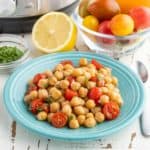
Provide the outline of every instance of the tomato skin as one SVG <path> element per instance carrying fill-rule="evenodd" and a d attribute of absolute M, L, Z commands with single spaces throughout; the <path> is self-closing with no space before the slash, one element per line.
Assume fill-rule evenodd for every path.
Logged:
<path fill-rule="evenodd" d="M 104 114 L 107 120 L 112 120 L 116 118 L 117 118 L 120 113 L 120 109 L 117 103 L 115 102 L 109 102 L 107 103 L 103 106 L 102 112 L 104 113 Z"/>
<path fill-rule="evenodd" d="M 68 89 L 65 91 L 65 95 L 64 95 L 66 100 L 70 100 L 75 96 L 77 96 L 77 92 L 74 91 L 70 89 Z"/>
<path fill-rule="evenodd" d="M 94 59 L 92 59 L 91 63 L 95 66 L 98 71 L 100 69 L 103 68 L 103 65 L 99 63 L 99 62 Z"/>
<path fill-rule="evenodd" d="M 97 82 L 98 78 L 95 76 L 94 76 L 90 78 L 90 81 Z"/>
<path fill-rule="evenodd" d="M 41 109 L 43 104 L 43 100 L 41 99 L 37 99 L 33 100 L 30 104 L 30 109 L 33 114 L 37 114 L 39 110 L 40 109 Z"/>
<path fill-rule="evenodd" d="M 72 82 L 76 80 L 75 79 L 73 76 L 69 76 L 66 78 L 69 82 L 71 86 L 71 84 Z"/>
<path fill-rule="evenodd" d="M 69 64 L 73 66 L 73 62 L 70 60 L 65 60 L 60 63 L 63 65 Z"/>
<path fill-rule="evenodd" d="M 40 79 L 42 79 L 46 78 L 46 75 L 44 74 L 39 73 L 35 75 L 33 79 L 33 83 L 37 85 Z"/>
<path fill-rule="evenodd" d="M 52 125 L 57 128 L 61 128 L 65 126 L 67 123 L 68 118 L 66 114 L 62 112 L 58 112 L 54 114 L 53 115 L 51 121 Z"/>
<path fill-rule="evenodd" d="M 88 96 L 89 98 L 94 100 L 97 105 L 98 103 L 98 102 L 102 94 L 101 89 L 98 87 L 94 87 L 89 91 Z"/>

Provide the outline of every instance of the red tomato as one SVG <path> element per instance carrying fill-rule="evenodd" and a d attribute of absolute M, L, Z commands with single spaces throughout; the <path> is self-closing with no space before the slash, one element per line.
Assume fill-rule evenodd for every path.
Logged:
<path fill-rule="evenodd" d="M 67 115 L 62 112 L 58 112 L 56 113 L 52 116 L 51 121 L 52 125 L 57 128 L 61 128 L 65 126 L 67 123 L 67 119 L 68 121 Z"/>
<path fill-rule="evenodd" d="M 65 60 L 60 63 L 63 65 L 69 64 L 73 66 L 73 62 L 70 60 Z"/>
<path fill-rule="evenodd" d="M 112 120 L 116 118 L 119 114 L 120 113 L 120 109 L 117 103 L 115 102 L 109 102 L 105 104 L 102 110 L 107 120 Z"/>
<path fill-rule="evenodd" d="M 97 80 L 98 80 L 96 76 L 94 76 L 90 78 L 90 81 L 97 82 Z"/>
<path fill-rule="evenodd" d="M 42 109 L 43 101 L 42 99 L 37 99 L 33 100 L 30 104 L 30 108 L 31 112 L 35 114 L 38 113 L 39 109 L 41 110 Z"/>
<path fill-rule="evenodd" d="M 45 103 L 41 106 L 42 111 L 46 111 L 44 112 L 49 113 L 50 109 L 49 111 L 49 105 Z"/>
<path fill-rule="evenodd" d="M 95 66 L 97 70 L 98 70 L 103 67 L 103 65 L 99 63 L 99 62 L 94 59 L 92 59 L 91 63 Z"/>
<path fill-rule="evenodd" d="M 105 80 L 100 80 L 98 81 L 97 82 L 97 86 L 99 87 L 103 87 L 105 84 Z"/>
<path fill-rule="evenodd" d="M 36 84 L 38 84 L 39 80 L 47 77 L 45 76 L 47 75 L 39 73 L 35 75 L 33 79 L 33 83 Z"/>
<path fill-rule="evenodd" d="M 88 96 L 89 98 L 94 100 L 97 105 L 98 103 L 98 102 L 102 94 L 101 89 L 98 87 L 94 87 L 89 91 Z"/>
<path fill-rule="evenodd" d="M 111 33 L 110 25 L 110 21 L 104 21 L 99 25 L 98 32 L 110 35 L 113 35 L 112 31 Z M 111 39 L 105 38 L 99 38 L 101 37 L 97 38 L 100 40 L 98 41 L 108 44 L 112 44 L 116 41 Z"/>
<path fill-rule="evenodd" d="M 75 96 L 77 96 L 77 92 L 74 91 L 70 89 L 68 89 L 65 91 L 65 95 L 64 95 L 66 100 L 70 100 Z"/>
<path fill-rule="evenodd" d="M 68 82 L 69 80 L 70 86 L 72 82 L 76 80 L 75 79 L 73 76 L 68 76 L 67 78 Z"/>

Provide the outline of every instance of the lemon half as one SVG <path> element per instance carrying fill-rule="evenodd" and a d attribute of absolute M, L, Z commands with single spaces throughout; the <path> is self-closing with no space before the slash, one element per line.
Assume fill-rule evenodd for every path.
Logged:
<path fill-rule="evenodd" d="M 41 51 L 46 53 L 50 53 L 60 51 L 65 51 L 73 49 L 75 45 L 77 37 L 77 30 L 76 26 L 71 18 L 65 14 L 61 12 L 51 12 L 41 17 L 35 24 L 32 31 L 32 39 L 34 44 L 37 49 Z"/>

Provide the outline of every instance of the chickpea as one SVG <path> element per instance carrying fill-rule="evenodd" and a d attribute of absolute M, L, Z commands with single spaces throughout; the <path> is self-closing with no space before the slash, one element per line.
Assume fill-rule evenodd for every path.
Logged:
<path fill-rule="evenodd" d="M 61 71 L 65 68 L 64 67 L 62 64 L 58 64 L 55 68 L 54 70 L 57 71 Z"/>
<path fill-rule="evenodd" d="M 88 64 L 87 67 L 89 68 L 96 69 L 94 65 L 92 64 Z"/>
<path fill-rule="evenodd" d="M 71 89 L 75 91 L 79 90 L 79 89 L 81 86 L 82 85 L 78 82 L 72 82 L 71 85 Z"/>
<path fill-rule="evenodd" d="M 105 76 L 105 78 L 104 79 L 106 83 L 111 83 L 112 82 L 112 78 L 109 76 Z"/>
<path fill-rule="evenodd" d="M 51 77 L 53 75 L 52 71 L 48 70 L 47 69 L 44 73 L 47 77 Z"/>
<path fill-rule="evenodd" d="M 109 75 L 111 75 L 111 71 L 112 71 L 109 67 L 105 67 L 105 68 L 107 71 Z"/>
<path fill-rule="evenodd" d="M 89 90 L 90 89 L 96 86 L 96 83 L 92 81 L 88 81 L 86 84 L 86 86 Z"/>
<path fill-rule="evenodd" d="M 95 114 L 95 120 L 99 123 L 103 122 L 105 119 L 105 117 L 103 113 L 99 112 L 98 112 L 96 113 Z"/>
<path fill-rule="evenodd" d="M 114 88 L 114 92 L 119 93 L 120 93 L 120 90 L 118 88 Z"/>
<path fill-rule="evenodd" d="M 76 79 L 76 81 L 80 83 L 82 85 L 84 85 L 86 80 L 85 76 L 78 76 Z"/>
<path fill-rule="evenodd" d="M 70 83 L 69 82 L 68 80 L 61 80 L 60 83 L 60 87 L 63 89 L 67 89 L 68 88 Z"/>
<path fill-rule="evenodd" d="M 78 76 L 83 75 L 83 70 L 80 68 L 75 68 L 73 72 L 73 76 L 78 77 Z"/>
<path fill-rule="evenodd" d="M 84 108 L 81 106 L 76 106 L 75 108 L 74 106 L 74 111 L 76 115 L 84 115 L 85 113 Z"/>
<path fill-rule="evenodd" d="M 38 87 L 43 88 L 47 88 L 48 86 L 48 79 L 40 79 L 38 83 Z"/>
<path fill-rule="evenodd" d="M 86 118 L 85 115 L 79 115 L 77 118 L 78 121 L 80 125 L 83 125 Z"/>
<path fill-rule="evenodd" d="M 118 79 L 117 78 L 113 76 L 112 79 L 112 84 L 116 86 L 118 85 Z"/>
<path fill-rule="evenodd" d="M 89 113 L 89 109 L 85 107 L 83 107 L 85 112 L 85 114 Z"/>
<path fill-rule="evenodd" d="M 69 116 L 71 115 L 72 111 L 72 109 L 70 105 L 64 105 L 62 108 L 62 112 Z"/>
<path fill-rule="evenodd" d="M 86 116 L 86 118 L 89 118 L 94 117 L 93 113 L 87 113 Z"/>
<path fill-rule="evenodd" d="M 95 107 L 92 109 L 91 110 L 91 111 L 94 115 L 96 112 L 100 112 L 101 111 L 101 107 L 100 106 L 98 107 L 99 106 Z"/>
<path fill-rule="evenodd" d="M 34 90 L 29 93 L 31 94 L 29 94 L 31 99 L 34 99 L 38 97 L 38 91 Z"/>
<path fill-rule="evenodd" d="M 29 104 L 32 100 L 30 94 L 26 95 L 25 94 L 24 101 L 25 103 Z"/>
<path fill-rule="evenodd" d="M 61 99 L 62 94 L 60 90 L 59 90 L 55 87 L 54 87 L 50 89 L 49 92 L 50 95 L 53 99 L 58 100 L 60 97 Z"/>
<path fill-rule="evenodd" d="M 91 78 L 91 73 L 87 72 L 84 72 L 84 75 L 87 81 L 88 80 Z"/>
<path fill-rule="evenodd" d="M 83 98 L 85 98 L 86 97 L 88 93 L 88 89 L 83 87 L 80 87 L 79 92 L 79 96 Z"/>
<path fill-rule="evenodd" d="M 111 101 L 113 101 L 117 103 L 120 107 L 123 105 L 123 101 L 120 95 L 119 94 L 115 96 L 117 97 Z"/>
<path fill-rule="evenodd" d="M 38 97 L 42 99 L 44 99 L 48 98 L 49 94 L 48 96 L 48 93 L 46 89 L 39 89 L 38 92 Z"/>
<path fill-rule="evenodd" d="M 115 100 L 119 97 L 119 93 L 115 92 L 110 90 L 109 93 L 110 98 L 111 100 Z"/>
<path fill-rule="evenodd" d="M 103 94 L 107 94 L 109 91 L 107 87 L 101 87 L 101 90 Z"/>
<path fill-rule="evenodd" d="M 94 101 L 90 99 L 86 101 L 85 106 L 89 109 L 91 109 L 95 107 L 96 105 Z"/>
<path fill-rule="evenodd" d="M 72 98 L 70 102 L 70 105 L 73 107 L 81 105 L 84 105 L 84 100 L 83 100 L 80 98 L 76 96 Z"/>
<path fill-rule="evenodd" d="M 50 111 L 51 113 L 55 113 L 59 111 L 60 109 L 60 104 L 58 102 L 54 102 L 50 104 Z"/>
<path fill-rule="evenodd" d="M 50 123 L 53 115 L 55 114 L 53 113 L 49 113 L 47 117 L 48 122 Z"/>
<path fill-rule="evenodd" d="M 54 86 L 57 82 L 57 78 L 54 76 L 51 77 L 47 80 L 49 80 L 49 84 L 52 86 Z"/>
<path fill-rule="evenodd" d="M 71 113 L 69 117 L 69 120 L 76 119 L 76 115 L 73 113 Z"/>
<path fill-rule="evenodd" d="M 100 97 L 100 101 L 99 101 L 101 105 L 105 105 L 104 104 L 109 102 L 109 96 L 105 95 L 103 95 Z"/>
<path fill-rule="evenodd" d="M 62 95 L 61 99 L 60 97 L 58 101 L 61 103 L 65 102 L 65 99 Z"/>
<path fill-rule="evenodd" d="M 100 71 L 102 74 L 106 76 L 107 74 L 108 76 L 108 72 L 105 68 L 101 68 Z"/>
<path fill-rule="evenodd" d="M 47 119 L 47 113 L 44 111 L 42 111 L 37 114 L 37 119 L 41 121 L 43 121 Z"/>
<path fill-rule="evenodd" d="M 57 79 L 58 80 L 62 80 L 64 76 L 62 71 L 56 71 L 54 74 Z"/>
<path fill-rule="evenodd" d="M 73 69 L 67 69 L 69 70 L 64 70 L 63 73 L 65 77 L 72 75 L 73 71 Z"/>
<path fill-rule="evenodd" d="M 95 68 L 94 69 L 90 68 L 92 69 L 89 69 L 89 73 L 90 73 L 92 77 L 96 75 L 97 72 Z"/>
<path fill-rule="evenodd" d="M 105 85 L 109 90 L 113 90 L 115 88 L 113 84 L 109 83 L 105 84 Z"/>
<path fill-rule="evenodd" d="M 91 118 L 87 118 L 84 123 L 85 127 L 86 127 L 90 128 L 95 126 L 96 125 L 96 121 L 95 121 L 94 117 L 89 117 Z"/>
<path fill-rule="evenodd" d="M 69 126 L 70 128 L 75 129 L 79 128 L 80 127 L 79 123 L 77 119 L 72 119 L 71 121 L 70 119 Z"/>
<path fill-rule="evenodd" d="M 105 78 L 104 74 L 100 73 L 97 74 L 97 75 L 100 80 L 103 80 Z"/>
<path fill-rule="evenodd" d="M 89 63 L 88 62 L 86 58 L 81 58 L 79 61 L 79 65 L 81 66 L 85 66 Z"/>
<path fill-rule="evenodd" d="M 66 105 L 70 105 L 69 101 L 62 101 L 61 104 L 62 108 L 63 107 Z"/>
<path fill-rule="evenodd" d="M 70 70 L 71 69 L 72 71 L 73 67 L 71 64 L 65 64 L 64 67 L 65 70 Z"/>

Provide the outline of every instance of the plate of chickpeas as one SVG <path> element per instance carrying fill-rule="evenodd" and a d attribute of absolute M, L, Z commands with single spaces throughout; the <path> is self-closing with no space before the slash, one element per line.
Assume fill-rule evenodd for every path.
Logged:
<path fill-rule="evenodd" d="M 92 140 L 114 133 L 128 125 L 132 121 L 139 116 L 142 110 L 144 101 L 144 92 L 142 83 L 136 75 L 126 66 L 117 61 L 112 59 L 107 56 L 84 52 L 64 52 L 66 53 L 52 54 L 31 60 L 16 70 L 10 77 L 6 83 L 4 90 L 4 100 L 6 108 L 15 120 L 22 125 L 32 131 L 49 138 L 65 140 Z"/>

